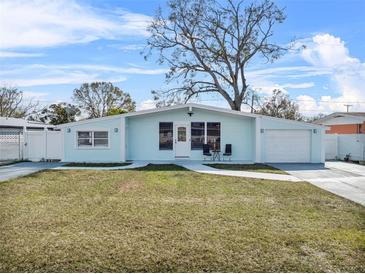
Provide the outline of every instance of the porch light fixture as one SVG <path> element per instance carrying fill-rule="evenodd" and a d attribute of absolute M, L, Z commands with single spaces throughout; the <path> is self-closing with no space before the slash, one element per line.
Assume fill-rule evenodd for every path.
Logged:
<path fill-rule="evenodd" d="M 194 113 L 191 106 L 190 106 L 188 111 L 187 114 L 191 117 Z"/>
<path fill-rule="evenodd" d="M 317 129 L 313 129 L 313 133 L 316 134 L 317 134 Z"/>
<path fill-rule="evenodd" d="M 71 129 L 69 128 L 67 128 L 67 133 L 70 133 L 71 131 Z"/>
<path fill-rule="evenodd" d="M 114 132 L 117 133 L 118 132 L 118 128 L 114 128 Z"/>

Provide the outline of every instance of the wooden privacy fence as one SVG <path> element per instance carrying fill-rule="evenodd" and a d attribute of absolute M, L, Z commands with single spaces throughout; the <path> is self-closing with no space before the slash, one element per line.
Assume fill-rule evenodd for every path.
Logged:
<path fill-rule="evenodd" d="M 365 134 L 326 134 L 324 138 L 325 138 L 325 152 L 326 160 L 345 159 L 346 155 L 350 154 L 350 159 L 356 161 L 365 161 Z"/>

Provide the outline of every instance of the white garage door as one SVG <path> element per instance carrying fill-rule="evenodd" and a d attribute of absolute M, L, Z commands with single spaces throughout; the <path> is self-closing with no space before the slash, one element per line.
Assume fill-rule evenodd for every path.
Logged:
<path fill-rule="evenodd" d="M 310 162 L 310 148 L 311 144 L 310 139 L 310 130 L 265 130 L 264 153 L 264 161 L 270 163 L 277 163 L 294 162 L 301 163 Z"/>

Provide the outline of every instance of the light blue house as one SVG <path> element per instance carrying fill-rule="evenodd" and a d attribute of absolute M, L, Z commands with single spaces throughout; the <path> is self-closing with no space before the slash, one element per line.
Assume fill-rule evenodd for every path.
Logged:
<path fill-rule="evenodd" d="M 119 162 L 139 160 L 150 160 L 169 161 L 178 159 L 203 160 L 203 144 L 208 144 L 209 148 L 222 156 L 228 143 L 232 148 L 231 161 L 262 162 L 284 162 L 319 163 L 324 161 L 323 127 L 318 125 L 270 117 L 197 104 L 185 104 L 106 117 L 87 120 L 61 125 L 63 140 L 63 152 L 62 162 Z"/>

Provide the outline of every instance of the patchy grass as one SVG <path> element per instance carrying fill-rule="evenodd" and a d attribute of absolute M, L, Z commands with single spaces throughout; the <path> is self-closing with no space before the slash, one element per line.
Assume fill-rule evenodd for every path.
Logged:
<path fill-rule="evenodd" d="M 239 178 L 195 173 L 172 165 L 162 166 L 151 166 L 138 170 L 119 170 L 115 171 L 73 170 L 46 171 L 0 183 L 0 272 L 6 272 L 365 272 L 365 208 L 303 182 L 297 183 Z"/>
<path fill-rule="evenodd" d="M 68 163 L 63 166 L 74 167 L 113 167 L 126 166 L 132 164 L 130 163 Z"/>
<path fill-rule="evenodd" d="M 248 171 L 257 172 L 268 173 L 283 174 L 287 174 L 286 172 L 268 165 L 260 164 L 205 164 L 208 166 L 219 169 L 231 170 L 240 171 Z"/>

